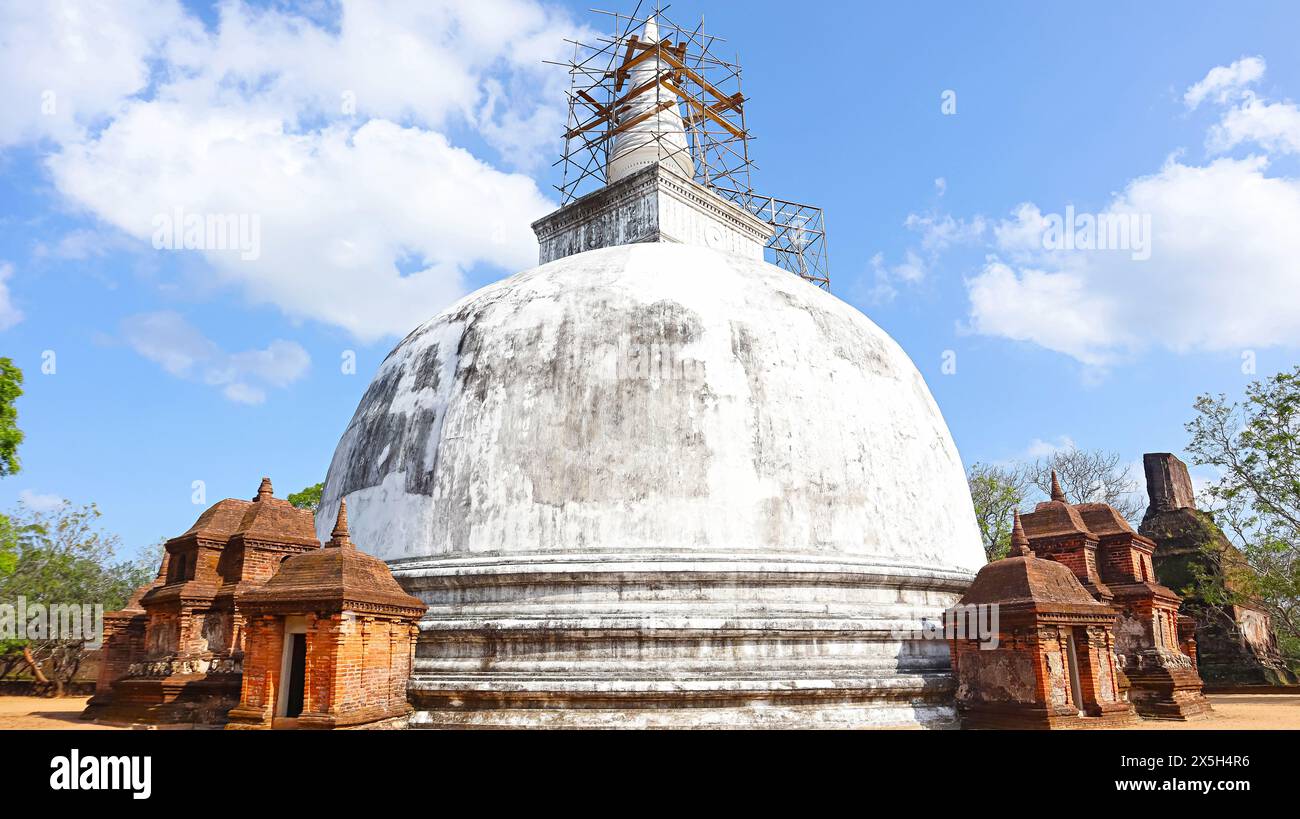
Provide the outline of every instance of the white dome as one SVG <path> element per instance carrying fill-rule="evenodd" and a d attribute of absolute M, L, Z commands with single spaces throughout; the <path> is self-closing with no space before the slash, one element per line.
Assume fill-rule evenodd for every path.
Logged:
<path fill-rule="evenodd" d="M 325 527 L 346 495 L 354 541 L 387 560 L 405 589 L 426 601 L 409 693 L 415 726 L 486 727 L 953 725 L 952 678 L 946 643 L 923 629 L 958 599 L 984 560 L 963 470 L 947 429 L 921 377 L 898 346 L 858 311 L 786 271 L 760 261 L 692 245 L 657 242 L 609 247 L 568 256 L 482 289 L 413 332 L 384 361 L 334 454 L 317 520 Z"/>
<path fill-rule="evenodd" d="M 874 563 L 974 573 L 984 561 L 963 468 L 943 419 L 918 371 L 898 345 L 858 310 L 776 266 L 694 246 L 650 242 L 585 252 L 529 270 L 475 292 L 410 334 L 384 361 L 341 440 L 328 473 L 318 527 L 325 538 L 340 497 L 347 496 L 354 540 L 364 549 L 387 560 L 579 551 L 588 554 L 709 553 L 868 558 Z"/>

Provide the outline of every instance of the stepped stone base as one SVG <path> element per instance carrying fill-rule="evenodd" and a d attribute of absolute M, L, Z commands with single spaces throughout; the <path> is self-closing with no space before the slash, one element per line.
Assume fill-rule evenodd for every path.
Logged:
<path fill-rule="evenodd" d="M 490 558 L 416 559 L 390 564 L 402 585 L 430 606 L 421 624 L 409 697 L 415 709 L 410 726 L 437 728 L 764 728 L 957 727 L 947 642 L 920 637 L 925 620 L 942 625 L 942 613 L 969 583 L 969 575 L 920 567 L 785 556 L 693 555 L 679 559 L 591 560 L 576 556 L 527 564 Z"/>
<path fill-rule="evenodd" d="M 1126 674 L 1131 684 L 1128 695 L 1138 714 L 1146 719 L 1162 719 L 1183 721 L 1204 718 L 1212 714 L 1212 708 L 1202 692 L 1202 681 L 1192 668 L 1170 668 L 1127 669 Z"/>
<path fill-rule="evenodd" d="M 241 675 L 219 675 L 189 674 L 155 678 L 128 678 L 116 681 L 113 685 L 111 700 L 97 703 L 98 697 L 92 699 L 83 713 L 83 718 L 109 724 L 144 725 L 169 725 L 203 727 L 222 727 L 227 721 L 227 714 L 239 701 Z"/>

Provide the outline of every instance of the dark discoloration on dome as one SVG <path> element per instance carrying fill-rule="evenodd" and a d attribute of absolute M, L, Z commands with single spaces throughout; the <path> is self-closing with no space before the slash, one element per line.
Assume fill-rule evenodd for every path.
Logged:
<path fill-rule="evenodd" d="M 463 300 L 407 337 L 383 365 L 341 443 L 325 487 L 322 508 L 328 514 L 346 494 L 358 539 L 383 556 L 530 551 L 676 548 L 915 554 L 937 561 L 955 540 L 973 562 L 981 555 L 959 459 L 924 383 L 899 348 L 857 310 L 769 265 L 697 248 L 647 243 L 579 254 L 512 277 Z M 893 523 L 923 516 L 941 537 Z"/>

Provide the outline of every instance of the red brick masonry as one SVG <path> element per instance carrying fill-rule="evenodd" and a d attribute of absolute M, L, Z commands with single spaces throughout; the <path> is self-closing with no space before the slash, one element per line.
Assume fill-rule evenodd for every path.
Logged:
<path fill-rule="evenodd" d="M 1114 628 L 1114 651 L 1129 688 L 1128 697 L 1141 717 L 1182 720 L 1195 718 L 1210 711 L 1192 656 L 1184 651 L 1189 635 L 1179 635 L 1179 610 L 1182 600 L 1175 592 L 1156 581 L 1152 557 L 1156 543 L 1137 533 L 1115 509 L 1104 503 L 1068 504 L 1053 475 L 1052 498 L 1021 518 L 1028 542 L 1035 555 L 1065 564 L 1097 601 L 1111 606 L 1118 615 Z"/>
<path fill-rule="evenodd" d="M 95 692 L 82 717 L 116 723 L 223 725 L 232 719 L 240 727 L 349 727 L 408 714 L 405 689 L 412 663 L 416 620 L 426 609 L 421 601 L 402 592 L 383 561 L 358 551 L 349 540 L 343 511 L 330 542 L 323 550 L 315 537 L 313 515 L 273 496 L 270 480 L 264 479 L 253 501 L 226 499 L 207 509 L 187 532 L 168 541 L 157 580 L 137 591 L 123 610 L 105 614 L 105 651 Z M 303 711 L 296 720 L 280 720 L 281 652 L 287 622 L 305 631 L 307 652 Z"/>
<path fill-rule="evenodd" d="M 957 708 L 964 727 L 1045 729 L 1103 727 L 1132 722 L 1136 716 L 1120 689 L 1121 677 L 1114 651 L 1115 610 L 1095 599 L 1064 563 L 1034 557 L 1017 514 L 1014 524 L 1011 556 L 984 566 L 954 612 L 968 606 L 998 605 L 998 642 L 994 649 L 983 643 L 977 634 L 956 634 L 950 641 L 957 686 Z"/>
<path fill-rule="evenodd" d="M 411 710 L 406 698 L 406 685 L 410 675 L 418 630 L 414 622 L 426 611 L 422 601 L 403 592 L 382 560 L 358 551 L 349 539 L 344 502 L 329 543 L 323 549 L 289 558 L 269 583 L 243 597 L 242 608 L 249 622 L 240 705 L 230 711 L 227 729 L 284 727 L 317 728 L 351 727 L 405 717 Z M 284 650 L 288 625 L 296 620 L 306 642 L 305 673 L 301 714 L 295 717 L 286 713 Z"/>

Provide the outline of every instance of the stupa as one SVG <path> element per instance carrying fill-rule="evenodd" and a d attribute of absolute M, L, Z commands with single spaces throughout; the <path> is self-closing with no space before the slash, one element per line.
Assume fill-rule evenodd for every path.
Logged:
<path fill-rule="evenodd" d="M 643 98 L 680 75 L 681 43 L 661 42 L 652 19 L 628 40 L 627 100 L 609 105 L 606 184 L 536 223 L 544 264 L 476 291 L 413 331 L 384 360 L 337 446 L 316 520 L 322 539 L 345 498 L 356 542 L 388 562 L 403 588 L 426 603 L 409 691 L 415 727 L 824 727 L 955 725 L 953 682 L 946 641 L 922 636 L 964 592 L 984 560 L 963 467 L 943 418 L 919 372 L 898 344 L 862 313 L 819 287 L 762 259 L 772 226 L 693 177 L 700 170 L 678 150 L 684 99 L 647 107 Z"/>

